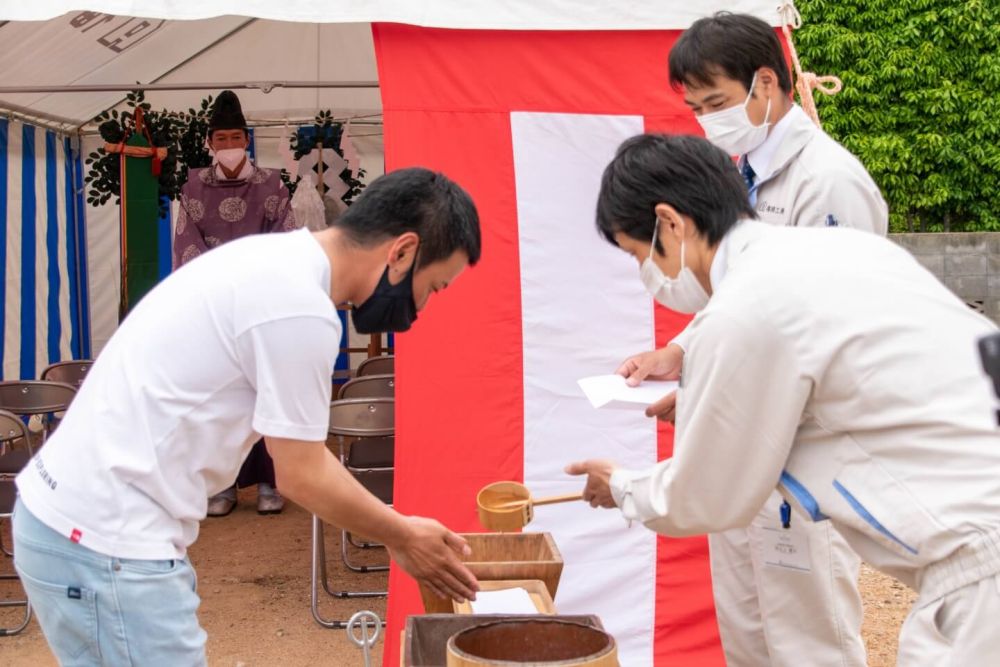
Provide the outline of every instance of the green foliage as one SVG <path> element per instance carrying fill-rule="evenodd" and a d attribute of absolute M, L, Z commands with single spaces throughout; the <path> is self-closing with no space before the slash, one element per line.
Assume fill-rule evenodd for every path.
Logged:
<path fill-rule="evenodd" d="M 143 110 L 144 123 L 148 129 L 154 146 L 168 148 L 168 155 L 161 163 L 161 173 L 159 177 L 160 193 L 173 200 L 177 197 L 184 180 L 179 180 L 179 170 L 178 153 L 175 146 L 180 121 L 164 110 L 154 112 L 145 100 L 143 90 L 134 90 L 126 96 L 126 106 L 131 110 L 122 114 L 117 110 L 107 110 L 93 120 L 98 123 L 102 138 L 109 143 L 119 143 L 125 141 L 135 130 L 134 112 L 138 107 Z M 88 186 L 87 201 L 93 205 L 101 205 L 107 202 L 111 197 L 115 197 L 115 203 L 120 205 L 120 189 L 121 169 L 120 154 L 108 153 L 101 148 L 89 154 L 85 162 L 90 168 L 85 180 Z M 161 215 L 165 213 L 166 204 L 161 203 Z"/>
<path fill-rule="evenodd" d="M 295 159 L 299 159 L 321 145 L 325 148 L 332 149 L 343 158 L 343 152 L 340 147 L 341 138 L 343 133 L 343 124 L 333 121 L 333 116 L 330 110 L 317 112 L 313 126 L 300 129 L 290 137 L 289 144 Z M 346 168 L 338 175 L 350 189 L 340 198 L 349 206 L 365 187 L 360 178 L 353 177 L 350 168 Z M 282 168 L 281 175 L 282 180 L 291 193 L 294 194 L 299 178 L 292 179 L 292 175 Z M 358 169 L 358 177 L 364 177 L 365 169 Z"/>
<path fill-rule="evenodd" d="M 176 113 L 162 109 L 155 112 L 145 100 L 143 89 L 136 89 L 126 96 L 126 105 L 129 111 L 107 110 L 94 119 L 104 140 L 113 144 L 127 140 L 135 130 L 134 112 L 138 107 L 143 110 L 144 123 L 148 129 L 154 146 L 167 148 L 167 157 L 161 162 L 161 173 L 158 180 L 160 194 L 170 200 L 177 200 L 190 168 L 209 166 L 212 160 L 204 143 L 207 137 L 209 112 L 212 100 L 211 95 L 202 101 L 198 110 L 191 109 L 186 113 Z M 116 205 L 120 205 L 120 154 L 108 153 L 101 148 L 87 155 L 86 163 L 90 168 L 85 180 L 88 186 L 87 201 L 93 205 L 102 205 L 114 196 Z M 165 214 L 168 204 L 161 202 L 161 215 Z"/>
<path fill-rule="evenodd" d="M 833 98 L 814 92 L 824 129 L 861 159 L 883 191 L 890 207 L 890 231 L 1000 231 L 1000 3 L 996 0 L 798 0 L 797 5 L 803 17 L 803 27 L 793 34 L 804 69 L 821 74 L 835 74 L 843 80 L 844 90 Z"/>

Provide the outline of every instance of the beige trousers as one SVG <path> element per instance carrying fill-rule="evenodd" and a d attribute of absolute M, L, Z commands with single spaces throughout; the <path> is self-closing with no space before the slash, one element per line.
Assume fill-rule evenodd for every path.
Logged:
<path fill-rule="evenodd" d="M 865 667 L 866 655 L 861 636 L 862 608 L 857 582 L 860 560 L 828 521 L 813 522 L 793 514 L 789 531 L 794 544 L 804 546 L 805 552 L 798 562 L 808 562 L 808 571 L 773 564 L 774 532 L 781 529 L 779 509 L 783 498 L 775 491 L 749 528 L 731 530 L 709 536 L 714 597 L 723 648 L 728 667 L 803 667 Z"/>

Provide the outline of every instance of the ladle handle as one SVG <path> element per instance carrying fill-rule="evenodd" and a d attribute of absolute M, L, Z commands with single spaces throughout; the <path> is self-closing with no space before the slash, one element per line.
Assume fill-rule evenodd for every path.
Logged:
<path fill-rule="evenodd" d="M 532 499 L 532 505 L 536 506 L 545 505 L 582 500 L 582 492 L 559 495 L 544 497 L 536 499 Z"/>

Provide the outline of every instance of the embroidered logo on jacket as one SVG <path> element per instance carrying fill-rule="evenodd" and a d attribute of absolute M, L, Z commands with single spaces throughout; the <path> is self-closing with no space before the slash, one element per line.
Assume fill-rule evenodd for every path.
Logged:
<path fill-rule="evenodd" d="M 765 200 L 758 203 L 757 208 L 757 213 L 764 213 L 780 215 L 784 215 L 787 207 L 774 205 L 769 203 Z"/>

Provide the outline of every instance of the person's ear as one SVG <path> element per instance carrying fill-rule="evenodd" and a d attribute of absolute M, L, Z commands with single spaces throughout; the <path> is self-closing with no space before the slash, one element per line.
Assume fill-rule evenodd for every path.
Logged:
<path fill-rule="evenodd" d="M 762 96 L 767 98 L 779 84 L 776 72 L 771 67 L 761 67 L 757 72 L 757 91 Z"/>
<path fill-rule="evenodd" d="M 654 209 L 658 218 L 661 242 L 669 237 L 675 239 L 678 244 L 682 242 L 689 231 L 687 222 L 684 218 L 675 208 L 668 204 L 664 203 L 659 203 Z"/>
<path fill-rule="evenodd" d="M 413 267 L 419 245 L 419 236 L 414 232 L 406 232 L 401 235 L 391 244 L 389 252 L 388 263 L 391 272 L 401 275 L 405 275 Z"/>

